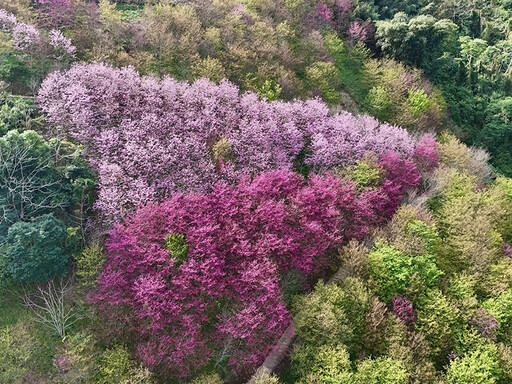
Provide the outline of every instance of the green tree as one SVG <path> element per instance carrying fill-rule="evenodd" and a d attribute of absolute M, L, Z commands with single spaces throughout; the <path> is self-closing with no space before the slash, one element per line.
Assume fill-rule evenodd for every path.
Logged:
<path fill-rule="evenodd" d="M 392 296 L 399 294 L 403 294 L 411 281 L 412 276 L 417 274 L 427 287 L 431 287 L 436 285 L 441 273 L 436 266 L 433 256 L 429 254 L 413 256 L 407 255 L 393 247 L 378 243 L 372 251 L 368 254 L 369 268 L 370 272 L 377 284 L 380 297 L 386 302 L 390 300 Z"/>
<path fill-rule="evenodd" d="M 407 384 L 408 373 L 404 365 L 401 361 L 386 357 L 380 357 L 376 359 L 366 359 L 358 366 L 353 381 L 354 384 Z"/>
<path fill-rule="evenodd" d="M 47 214 L 38 218 L 32 222 L 18 222 L 12 225 L 9 229 L 6 241 L 8 248 L 6 264 L 6 273 L 15 281 L 28 282 L 39 282 L 47 280 L 55 276 L 64 275 L 67 271 L 68 256 L 66 252 L 64 244 L 66 239 L 67 233 L 65 225 L 51 214 Z"/>
<path fill-rule="evenodd" d="M 442 56 L 445 51 L 452 49 L 456 39 L 457 26 L 449 20 L 445 19 L 438 20 L 430 15 L 419 15 L 411 18 L 404 13 L 399 12 L 390 20 L 379 21 L 376 23 L 377 29 L 376 35 L 377 43 L 381 48 L 384 54 L 399 61 L 422 68 L 427 68 L 436 59 Z"/>
<path fill-rule="evenodd" d="M 332 62 L 316 62 L 306 69 L 306 76 L 311 88 L 318 90 L 325 101 L 330 104 L 334 104 L 339 103 L 340 99 L 339 89 L 341 82 L 338 71 Z"/>
<path fill-rule="evenodd" d="M 492 384 L 497 383 L 501 375 L 501 370 L 496 355 L 485 349 L 479 349 L 461 357 L 459 357 L 452 361 L 448 367 L 446 375 L 449 384 L 471 384 L 475 383 L 488 384 Z"/>

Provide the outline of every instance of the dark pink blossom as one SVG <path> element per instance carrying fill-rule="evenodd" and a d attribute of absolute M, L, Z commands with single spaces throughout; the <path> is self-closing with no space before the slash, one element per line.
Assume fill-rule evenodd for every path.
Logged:
<path fill-rule="evenodd" d="M 107 256 L 104 269 L 98 281 L 98 289 L 91 297 L 111 334 L 133 345 L 144 364 L 166 376 L 187 376 L 223 355 L 230 367 L 241 373 L 246 373 L 261 363 L 290 320 L 279 287 L 279 276 L 291 267 L 307 276 L 323 274 L 327 266 L 329 252 L 352 238 L 364 238 L 372 226 L 388 218 L 390 203 L 411 186 L 408 178 L 395 176 L 381 187 L 359 194 L 354 184 L 328 175 L 313 175 L 309 181 L 291 171 L 270 171 L 251 179 L 246 176 L 235 187 L 219 182 L 210 193 L 171 194 L 171 198 L 158 205 L 151 204 L 128 216 L 124 225 L 116 224 L 107 241 Z M 182 235 L 186 242 L 187 255 L 178 260 L 164 247 L 170 233 Z M 397 166 L 395 157 L 389 156 L 383 166 Z M 407 185 L 398 185 L 405 180 Z"/>
<path fill-rule="evenodd" d="M 403 324 L 409 327 L 414 323 L 416 319 L 414 313 L 413 305 L 411 301 L 404 297 L 400 296 L 394 296 L 391 301 L 392 310 L 394 314 L 398 317 Z"/>
<path fill-rule="evenodd" d="M 413 154 L 413 158 L 417 165 L 419 170 L 423 172 L 431 171 L 437 167 L 439 163 L 440 155 L 440 148 L 439 144 L 431 134 L 424 134 L 417 143 Z"/>

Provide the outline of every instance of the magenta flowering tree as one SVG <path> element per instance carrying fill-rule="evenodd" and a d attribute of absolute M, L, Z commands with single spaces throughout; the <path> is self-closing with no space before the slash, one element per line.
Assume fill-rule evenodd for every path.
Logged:
<path fill-rule="evenodd" d="M 418 141 L 415 148 L 412 156 L 418 167 L 421 172 L 430 172 L 438 166 L 440 158 L 440 146 L 433 135 L 429 134 L 424 134 Z"/>
<path fill-rule="evenodd" d="M 505 242 L 503 244 L 503 251 L 506 256 L 510 258 L 512 258 L 512 247 L 509 243 Z"/>
<path fill-rule="evenodd" d="M 346 33 L 353 44 L 355 44 L 359 42 L 364 43 L 373 37 L 374 31 L 371 22 L 368 20 L 363 22 L 357 21 L 353 21 L 350 23 Z"/>
<path fill-rule="evenodd" d="M 35 2 L 37 11 L 39 15 L 39 23 L 44 27 L 53 27 L 51 28 L 70 26 L 74 20 L 74 10 L 71 3 L 71 0 L 36 0 Z"/>
<path fill-rule="evenodd" d="M 416 320 L 414 313 L 413 305 L 411 301 L 406 298 L 402 296 L 394 296 L 391 301 L 392 312 L 399 318 L 402 323 L 408 327 L 411 327 Z"/>
<path fill-rule="evenodd" d="M 325 271 L 329 251 L 341 245 L 350 238 L 361 238 L 367 235 L 372 225 L 386 218 L 388 206 L 397 193 L 403 193 L 413 186 L 407 176 L 386 180 L 381 187 L 359 193 L 354 184 L 328 175 L 315 175 L 308 181 L 294 172 L 281 170 L 263 173 L 252 180 L 246 176 L 235 187 L 221 182 L 208 193 L 172 194 L 170 199 L 158 205 L 150 204 L 127 217 L 124 225 L 116 224 L 107 241 L 108 252 L 103 273 L 98 280 L 98 288 L 91 297 L 113 336 L 122 338 L 133 346 L 142 362 L 165 376 L 187 376 L 210 362 L 217 364 L 224 363 L 240 373 L 245 374 L 262 361 L 275 341 L 279 338 L 289 319 L 278 284 L 280 275 L 291 267 L 306 276 L 317 275 Z M 393 155 L 383 165 L 395 167 Z M 398 185 L 404 180 L 408 180 L 407 185 Z M 394 196 L 386 195 L 390 189 Z"/>
<path fill-rule="evenodd" d="M 41 86 L 38 101 L 49 122 L 55 125 L 59 136 L 68 136 L 79 141 L 86 146 L 91 163 L 100 175 L 100 187 L 97 207 L 107 216 L 119 218 L 140 205 L 164 200 L 174 191 L 208 192 L 219 181 L 232 182 L 245 175 L 254 175 L 262 171 L 277 169 L 292 170 L 301 162 L 319 173 L 354 162 L 370 150 L 380 156 L 391 150 L 405 156 L 413 155 L 415 142 L 405 130 L 379 122 L 369 116 L 355 117 L 347 112 L 330 117 L 326 105 L 318 100 L 268 103 L 253 93 L 240 94 L 236 86 L 226 81 L 216 85 L 205 79 L 189 84 L 166 78 L 160 81 L 150 77 L 142 77 L 132 68 L 117 69 L 101 64 L 76 64 L 68 72 L 51 74 Z M 300 160 L 300 153 L 307 153 L 305 160 Z"/>
<path fill-rule="evenodd" d="M 475 315 L 469 322 L 469 324 L 479 331 L 482 336 L 488 339 L 492 340 L 496 340 L 496 332 L 500 325 L 498 321 L 483 308 L 478 308 Z"/>
<path fill-rule="evenodd" d="M 333 18 L 333 13 L 327 6 L 324 2 L 322 2 L 318 4 L 317 8 L 317 12 L 320 17 L 325 21 L 329 23 L 331 23 Z"/>

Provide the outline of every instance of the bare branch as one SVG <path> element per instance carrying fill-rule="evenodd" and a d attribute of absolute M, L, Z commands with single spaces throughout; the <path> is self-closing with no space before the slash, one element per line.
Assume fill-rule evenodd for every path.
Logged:
<path fill-rule="evenodd" d="M 55 279 L 37 287 L 36 292 L 30 295 L 25 292 L 23 299 L 26 306 L 31 309 L 35 317 L 36 321 L 44 325 L 57 333 L 62 338 L 64 338 L 68 329 L 72 325 L 80 318 L 75 315 L 74 306 L 69 306 L 67 302 L 70 295 L 73 289 L 72 278 L 65 279 L 61 277 L 56 284 Z"/>

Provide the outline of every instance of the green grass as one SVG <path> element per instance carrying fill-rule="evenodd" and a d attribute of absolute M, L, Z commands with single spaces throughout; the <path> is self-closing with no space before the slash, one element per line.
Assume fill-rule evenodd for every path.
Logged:
<path fill-rule="evenodd" d="M 9 289 L 3 288 L 0 291 L 0 329 L 6 327 L 12 326 L 20 322 L 25 323 L 30 329 L 30 333 L 33 337 L 35 341 L 35 349 L 32 354 L 32 358 L 29 365 L 30 370 L 38 374 L 46 374 L 53 371 L 54 367 L 52 361 L 53 356 L 58 352 L 58 347 L 62 345 L 61 339 L 49 329 L 35 321 L 33 313 L 24 304 L 22 300 L 22 290 L 18 288 Z"/>

